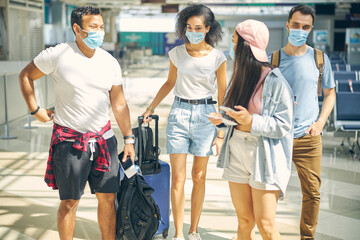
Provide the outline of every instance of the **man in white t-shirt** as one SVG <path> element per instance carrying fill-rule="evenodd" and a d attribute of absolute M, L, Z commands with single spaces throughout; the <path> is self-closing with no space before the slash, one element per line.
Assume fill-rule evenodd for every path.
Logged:
<path fill-rule="evenodd" d="M 57 219 L 58 230 L 61 239 L 72 239 L 75 227 L 76 210 L 86 184 L 88 181 L 92 192 L 98 198 L 98 218 L 102 239 L 115 239 L 116 218 L 115 205 L 115 195 L 119 188 L 119 167 L 117 155 L 117 142 L 111 127 L 109 112 L 110 103 L 117 122 L 125 139 L 124 160 L 129 154 L 134 160 L 134 136 L 132 135 L 129 110 L 123 92 L 121 70 L 117 61 L 108 53 L 99 47 L 103 41 L 104 35 L 102 14 L 99 9 L 89 6 L 76 8 L 71 15 L 71 24 L 76 37 L 75 42 L 67 42 L 44 50 L 29 64 L 24 68 L 19 77 L 20 87 L 30 112 L 36 119 L 42 122 L 54 121 L 54 125 L 45 177 L 45 182 L 54 189 L 59 189 L 60 203 Z M 47 74 L 51 74 L 55 88 L 55 112 L 38 106 L 35 96 L 33 81 Z"/>

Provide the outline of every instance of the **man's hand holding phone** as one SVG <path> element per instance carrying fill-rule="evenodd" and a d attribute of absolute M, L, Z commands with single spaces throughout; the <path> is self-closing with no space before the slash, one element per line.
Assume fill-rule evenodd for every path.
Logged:
<path fill-rule="evenodd" d="M 132 160 L 130 155 L 127 155 L 126 160 L 124 161 L 120 161 L 121 165 L 122 168 L 126 176 L 129 178 L 136 174 L 137 172 L 137 171 L 133 162 L 133 160 Z"/>
<path fill-rule="evenodd" d="M 134 144 L 125 144 L 124 148 L 123 152 L 124 150 L 124 155 L 122 159 L 121 158 L 121 162 L 125 162 L 126 161 L 126 157 L 129 156 L 130 156 L 133 162 L 134 162 L 135 158 L 135 155 Z"/>

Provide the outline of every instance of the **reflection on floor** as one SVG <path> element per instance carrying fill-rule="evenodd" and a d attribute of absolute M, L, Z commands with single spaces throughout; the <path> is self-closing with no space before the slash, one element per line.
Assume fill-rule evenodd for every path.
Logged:
<path fill-rule="evenodd" d="M 0 140 L 0 239 L 8 240 L 19 239 L 59 239 L 56 224 L 56 215 L 59 202 L 58 193 L 47 187 L 43 180 L 52 126 L 52 122 L 44 124 L 31 119 L 31 126 L 36 128 L 30 129 L 26 128 L 27 119 L 21 119 L 9 125 L 10 134 L 18 137 L 13 140 Z M 360 165 L 359 156 L 352 157 L 349 153 L 347 147 L 340 147 L 341 139 L 334 137 L 332 133 L 326 132 L 323 138 L 324 147 L 322 165 L 321 207 L 316 238 L 325 240 L 340 239 L 352 240 L 359 239 L 360 233 Z M 208 168 L 205 202 L 199 226 L 199 231 L 205 240 L 213 240 L 230 239 L 236 235 L 237 221 L 230 197 L 227 183 L 221 179 L 222 170 L 216 167 L 216 157 L 211 157 Z M 142 114 L 166 78 L 167 74 L 167 66 L 166 61 L 155 62 L 153 66 L 129 68 L 125 77 L 125 92 L 131 111 L 132 126 L 136 127 L 136 117 Z M 293 168 L 291 179 L 286 194 L 286 198 L 278 204 L 276 222 L 283 239 L 299 239 L 299 221 L 301 205 L 301 192 L 295 168 Z M 75 239 L 101 239 L 96 216 L 97 202 L 94 196 L 87 189 L 78 207 L 75 235 Z M 160 117 L 160 146 L 162 151 L 161 159 L 168 161 L 168 157 L 165 153 L 165 137 L 166 117 L 169 111 L 174 96 L 170 94 L 156 110 Z M 188 231 L 190 222 L 191 170 L 192 158 L 188 157 L 187 176 L 185 188 L 186 197 L 184 227 L 184 233 Z M 121 140 L 121 134 L 112 116 L 112 124 L 117 137 Z M 169 236 L 174 235 L 174 227 L 171 221 Z M 4 127 L 0 126 L 0 136 L 4 136 Z M 255 239 L 261 239 L 257 230 Z M 119 151 L 124 146 L 119 143 Z"/>

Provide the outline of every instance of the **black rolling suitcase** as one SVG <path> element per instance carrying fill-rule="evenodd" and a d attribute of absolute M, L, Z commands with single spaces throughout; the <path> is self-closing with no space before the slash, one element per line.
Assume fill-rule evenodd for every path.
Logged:
<path fill-rule="evenodd" d="M 152 195 L 160 209 L 161 219 L 156 235 L 161 234 L 165 238 L 168 236 L 170 208 L 170 168 L 169 164 L 163 161 L 159 160 L 159 150 L 158 123 L 159 119 L 158 115 L 153 115 L 149 116 L 155 121 L 155 136 L 153 136 L 150 124 L 143 126 L 143 116 L 138 117 L 138 128 L 133 129 L 133 133 L 135 136 L 135 151 L 136 153 L 135 162 L 139 167 L 145 180 L 154 190 Z M 155 145 L 153 145 L 153 140 L 155 140 Z"/>

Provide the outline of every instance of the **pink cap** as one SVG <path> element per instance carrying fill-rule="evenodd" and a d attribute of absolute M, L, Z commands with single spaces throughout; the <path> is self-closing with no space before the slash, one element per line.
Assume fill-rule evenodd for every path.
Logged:
<path fill-rule="evenodd" d="M 269 40 L 269 31 L 266 25 L 262 22 L 256 20 L 250 19 L 240 23 L 236 26 L 236 30 L 242 38 L 250 44 L 250 47 L 254 56 L 258 61 L 263 62 L 268 62 L 268 57 L 265 51 Z"/>

